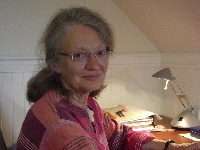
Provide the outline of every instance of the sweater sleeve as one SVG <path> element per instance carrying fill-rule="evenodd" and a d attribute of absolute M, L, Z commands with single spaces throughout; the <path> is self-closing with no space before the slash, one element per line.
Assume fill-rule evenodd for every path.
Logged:
<path fill-rule="evenodd" d="M 143 150 L 142 145 L 147 143 L 151 141 L 155 138 L 155 136 L 147 131 L 143 130 L 144 131 L 134 131 L 133 132 L 132 127 L 128 132 L 126 139 L 127 143 L 125 147 L 125 150 Z"/>
<path fill-rule="evenodd" d="M 103 118 L 104 130 L 106 134 L 108 141 L 108 143 L 110 150 L 124 150 L 122 149 L 129 150 L 142 150 L 142 145 L 151 141 L 155 138 L 152 134 L 146 131 L 133 131 L 132 128 L 124 125 L 119 124 L 116 120 L 112 119 L 110 119 L 104 112 Z"/>

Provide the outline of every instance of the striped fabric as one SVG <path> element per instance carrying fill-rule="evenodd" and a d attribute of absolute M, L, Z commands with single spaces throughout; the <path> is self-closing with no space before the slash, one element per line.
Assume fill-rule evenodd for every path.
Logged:
<path fill-rule="evenodd" d="M 147 132 L 140 132 L 132 131 L 132 129 L 125 126 L 120 125 L 114 120 L 110 120 L 105 114 L 94 99 L 90 97 L 88 99 L 88 106 L 93 109 L 94 115 L 94 129 L 90 122 L 88 116 L 87 111 L 77 106 L 73 105 L 65 99 L 65 98 L 54 91 L 49 91 L 40 99 L 34 104 L 28 112 L 25 119 L 18 139 L 17 146 L 17 150 L 80 150 L 112 150 L 135 149 L 142 149 L 142 144 L 146 143 L 150 141 L 155 137 Z"/>

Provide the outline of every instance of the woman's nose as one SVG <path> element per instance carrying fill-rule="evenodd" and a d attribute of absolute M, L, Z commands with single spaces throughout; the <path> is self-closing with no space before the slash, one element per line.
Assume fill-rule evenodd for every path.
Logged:
<path fill-rule="evenodd" d="M 90 54 L 90 57 L 89 55 L 88 60 L 86 65 L 86 69 L 92 70 L 93 69 L 98 69 L 100 64 L 99 63 L 95 55 L 94 54 Z"/>

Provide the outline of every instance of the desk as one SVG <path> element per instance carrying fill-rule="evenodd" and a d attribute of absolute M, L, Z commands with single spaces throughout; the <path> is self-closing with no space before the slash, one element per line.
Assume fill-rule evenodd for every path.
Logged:
<path fill-rule="evenodd" d="M 189 143 L 196 142 L 192 140 L 179 135 L 180 134 L 185 134 L 191 132 L 189 131 L 182 131 L 176 130 L 174 131 L 167 131 L 155 132 L 151 132 L 156 138 L 157 139 L 167 141 L 169 139 L 176 141 L 174 142 L 178 144 L 185 143 Z"/>
<path fill-rule="evenodd" d="M 167 141 L 169 139 L 176 141 L 174 142 L 178 144 L 185 143 L 189 143 L 196 142 L 192 140 L 181 136 L 178 134 L 183 134 L 190 133 L 190 131 L 186 131 L 176 130 L 174 131 L 167 131 L 155 132 L 151 132 L 157 139 Z M 155 119 L 154 121 L 156 126 L 157 125 L 163 125 L 166 129 L 170 129 L 172 128 L 170 124 L 170 123 L 172 119 L 168 117 L 162 116 L 161 115 L 162 119 L 163 120 L 157 120 Z"/>

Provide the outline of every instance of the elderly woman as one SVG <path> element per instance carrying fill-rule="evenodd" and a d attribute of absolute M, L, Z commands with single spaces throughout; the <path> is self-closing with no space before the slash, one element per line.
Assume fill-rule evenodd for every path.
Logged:
<path fill-rule="evenodd" d="M 72 8 L 60 10 L 48 26 L 42 40 L 46 58 L 46 66 L 40 71 L 29 81 L 28 86 L 27 97 L 29 101 L 34 103 L 28 112 L 24 122 L 18 139 L 17 146 L 17 150 L 28 149 L 57 150 L 66 149 L 67 150 L 81 149 L 94 150 L 92 149 L 106 150 L 111 149 L 115 150 L 132 149 L 164 149 L 166 142 L 155 140 L 153 135 L 147 132 L 132 131 L 129 127 L 118 124 L 115 120 L 109 119 L 99 106 L 95 99 L 105 87 L 103 83 L 106 75 L 109 59 L 113 51 L 113 37 L 111 29 L 104 19 L 98 14 L 86 8 Z M 178 146 L 174 144 L 169 144 L 171 149 Z"/>

